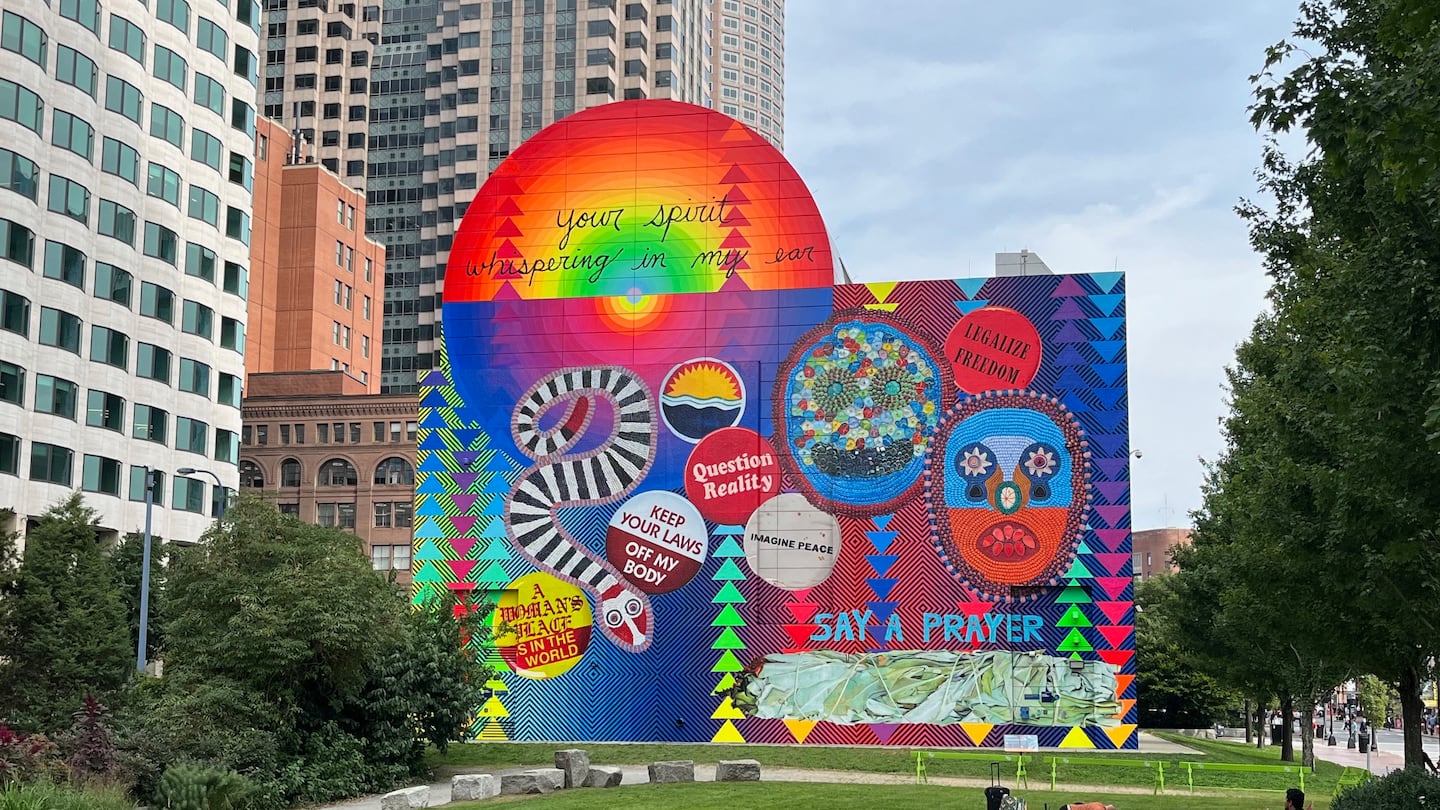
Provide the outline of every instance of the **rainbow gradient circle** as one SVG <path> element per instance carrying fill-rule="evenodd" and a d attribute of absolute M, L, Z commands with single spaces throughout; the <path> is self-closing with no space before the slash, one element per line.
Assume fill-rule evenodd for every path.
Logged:
<path fill-rule="evenodd" d="M 823 287 L 832 284 L 834 274 L 829 238 L 814 199 L 796 171 L 772 144 L 734 119 L 708 108 L 665 100 L 634 100 L 603 105 L 566 117 L 533 136 L 512 153 L 485 182 L 468 208 L 449 254 L 443 303 L 615 296 L 634 302 L 656 295 L 737 289 L 768 290 Z"/>

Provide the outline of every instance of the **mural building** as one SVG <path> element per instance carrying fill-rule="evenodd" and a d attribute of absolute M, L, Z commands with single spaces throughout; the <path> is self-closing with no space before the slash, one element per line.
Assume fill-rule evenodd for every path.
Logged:
<path fill-rule="evenodd" d="M 499 671 L 473 729 L 480 739 L 1002 746 L 1010 734 L 1044 747 L 1136 747 L 1123 274 L 1021 276 L 837 285 L 829 238 L 813 198 L 794 170 L 768 141 L 721 113 L 665 100 L 605 105 L 564 118 L 520 146 L 483 185 L 457 235 L 445 283 L 443 365 L 421 381 L 413 596 L 418 601 L 448 590 L 496 603 L 507 628 L 483 654 Z"/>

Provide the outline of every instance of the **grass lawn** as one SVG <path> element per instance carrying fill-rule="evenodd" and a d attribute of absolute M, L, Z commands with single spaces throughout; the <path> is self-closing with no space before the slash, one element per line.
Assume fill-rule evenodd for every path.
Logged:
<path fill-rule="evenodd" d="M 979 788 L 807 783 L 763 782 L 759 783 L 703 783 L 622 787 L 618 796 L 611 790 L 563 791 L 543 797 L 500 797 L 482 802 L 463 803 L 447 806 L 459 810 L 481 810 L 501 804 L 513 804 L 538 810 L 605 810 L 622 804 L 629 810 L 669 810 L 680 806 L 692 810 L 765 810 L 812 806 L 861 807 L 883 804 L 887 810 L 933 810 L 937 807 L 984 807 L 984 798 Z M 1099 801 L 1111 803 L 1119 810 L 1280 810 L 1284 805 L 1283 795 L 1245 797 L 1117 795 L 1029 790 L 1015 793 L 1026 799 L 1030 810 L 1043 810 L 1047 802 L 1052 809 L 1068 801 Z M 1314 796 L 1316 810 L 1326 810 L 1329 806 L 1328 798 Z"/>
<path fill-rule="evenodd" d="M 581 744 L 595 764 L 639 764 L 662 760 L 690 759 L 703 766 L 724 759 L 754 758 L 764 766 L 880 773 L 915 773 L 915 757 L 908 749 L 869 747 L 774 746 L 697 744 Z M 1166 737 L 1204 754 L 1189 755 L 1072 751 L 1062 755 L 1117 759 L 1164 761 L 1168 798 L 1185 792 L 1185 771 L 1175 763 L 1186 760 L 1224 763 L 1281 765 L 1278 746 L 1259 750 L 1239 744 L 1177 737 Z M 553 762 L 553 752 L 563 745 L 527 743 L 481 743 L 451 746 L 445 755 L 430 751 L 429 765 L 442 773 L 472 767 L 538 767 Z M 1149 788 L 1153 774 L 1146 769 L 1077 764 L 1058 768 L 1058 785 L 1124 786 Z M 1261 774 L 1208 772 L 1196 775 L 1197 787 L 1282 790 L 1298 783 L 1285 774 Z M 988 778 L 987 761 L 935 761 L 926 764 L 930 777 Z M 1343 769 L 1331 763 L 1317 762 L 1317 772 L 1305 774 L 1307 795 L 1329 796 Z M 1030 784 L 1037 788 L 1049 787 L 1050 767 L 1047 758 L 1058 754 L 1048 751 L 1033 755 L 1029 767 Z M 1005 783 L 1013 787 L 1014 765 L 1006 769 Z M 1236 807 L 1266 807 L 1263 802 Z M 1129 808 L 1136 800 L 1131 797 L 1121 809 Z M 1271 803 L 1283 807 L 1283 801 Z"/>

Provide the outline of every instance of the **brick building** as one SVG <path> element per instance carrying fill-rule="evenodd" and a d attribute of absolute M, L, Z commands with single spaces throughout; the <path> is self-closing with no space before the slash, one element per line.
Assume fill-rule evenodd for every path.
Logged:
<path fill-rule="evenodd" d="M 278 123 L 262 118 L 258 125 L 250 279 L 245 365 L 247 375 L 278 371 L 339 370 L 357 379 L 368 394 L 379 392 L 381 318 L 384 302 L 384 247 L 366 236 L 365 194 L 347 186 L 336 173 L 293 152 L 292 136 Z"/>
<path fill-rule="evenodd" d="M 1175 545 L 1189 545 L 1191 541 L 1191 528 L 1165 528 L 1132 532 L 1133 574 L 1136 579 L 1145 579 L 1157 574 L 1174 572 L 1178 570 L 1171 559 L 1170 550 Z"/>
<path fill-rule="evenodd" d="M 410 580 L 418 404 L 414 395 L 372 395 L 354 378 L 342 372 L 325 370 L 251 374 L 242 408 L 243 423 L 239 466 L 241 491 L 265 493 L 284 512 L 311 523 L 348 529 L 362 539 L 376 570 L 394 570 L 402 583 Z"/>

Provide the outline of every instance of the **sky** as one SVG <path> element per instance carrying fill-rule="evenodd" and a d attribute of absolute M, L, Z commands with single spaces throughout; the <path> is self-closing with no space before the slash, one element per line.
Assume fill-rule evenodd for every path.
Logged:
<path fill-rule="evenodd" d="M 1263 64 L 1265 47 L 1289 35 L 1299 0 L 1212 0 L 1202 3 L 1132 0 L 977 2 L 970 0 L 789 0 L 786 9 L 785 153 L 809 185 L 826 219 L 833 244 L 855 282 L 993 275 L 994 253 L 1029 249 L 1057 273 L 1125 270 L 1127 288 L 1131 447 L 1143 455 L 1132 462 L 1132 524 L 1135 530 L 1188 524 L 1201 499 L 1202 459 L 1215 459 L 1224 447 L 1218 421 L 1225 412 L 1224 371 L 1264 303 L 1266 279 L 1233 206 L 1253 196 L 1262 140 L 1248 122 L 1249 79 Z"/>

